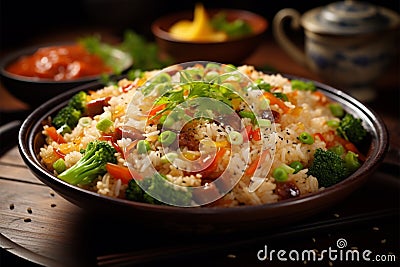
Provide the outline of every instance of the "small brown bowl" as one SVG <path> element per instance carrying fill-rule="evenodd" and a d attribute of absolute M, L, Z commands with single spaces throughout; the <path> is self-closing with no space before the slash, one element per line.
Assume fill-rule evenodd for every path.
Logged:
<path fill-rule="evenodd" d="M 9 54 L 3 57 L 0 62 L 0 78 L 2 83 L 8 92 L 18 99 L 29 105 L 32 109 L 42 104 L 48 100 L 68 90 L 92 81 L 100 80 L 102 74 L 87 76 L 69 80 L 61 80 L 57 81 L 53 79 L 49 79 L 17 75 L 7 71 L 7 66 L 18 59 L 23 56 L 31 55 L 36 52 L 39 48 L 52 46 L 56 46 L 68 44 L 72 44 L 73 42 L 65 43 L 44 44 L 25 48 Z M 122 72 L 128 69 L 132 66 L 133 61 L 132 57 L 124 51 L 115 48 L 112 52 L 112 56 L 117 63 L 120 64 Z"/>
<path fill-rule="evenodd" d="M 245 36 L 234 39 L 229 39 L 222 42 L 208 42 L 184 41 L 174 38 L 169 32 L 170 27 L 175 23 L 181 20 L 193 20 L 193 11 L 188 11 L 178 12 L 164 16 L 154 21 L 151 28 L 157 43 L 161 50 L 178 62 L 194 61 L 201 60 L 237 64 L 241 62 L 253 53 L 259 44 L 263 34 L 266 30 L 268 26 L 268 22 L 264 17 L 246 10 L 226 9 L 211 9 L 206 11 L 211 16 L 219 12 L 223 11 L 226 15 L 228 21 L 232 21 L 236 19 L 241 19 L 248 23 L 253 30 L 253 33 Z"/>

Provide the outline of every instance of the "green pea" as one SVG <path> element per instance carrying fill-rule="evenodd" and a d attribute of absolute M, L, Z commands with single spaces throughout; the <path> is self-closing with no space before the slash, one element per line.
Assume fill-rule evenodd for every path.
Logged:
<path fill-rule="evenodd" d="M 340 124 L 340 122 L 336 120 L 329 120 L 328 119 L 327 124 L 329 127 L 337 128 Z"/>
<path fill-rule="evenodd" d="M 139 154 L 144 154 L 148 152 L 146 151 L 149 151 L 151 147 L 150 148 L 150 143 L 146 140 L 140 140 L 137 145 L 137 150 Z"/>
<path fill-rule="evenodd" d="M 296 161 L 292 162 L 289 166 L 295 170 L 294 173 L 294 174 L 298 172 L 304 168 L 303 164 L 299 161 Z"/>
<path fill-rule="evenodd" d="M 314 143 L 314 139 L 309 133 L 305 132 L 301 133 L 298 137 L 298 141 L 299 139 L 302 143 L 307 144 L 312 144 Z"/>
<path fill-rule="evenodd" d="M 288 178 L 288 174 L 283 167 L 278 167 L 273 170 L 273 174 L 272 174 L 276 181 L 281 182 L 285 182 Z"/>
<path fill-rule="evenodd" d="M 333 104 L 329 104 L 329 108 L 333 116 L 340 118 L 342 118 L 343 117 L 345 112 L 344 111 L 342 106 L 338 103 L 331 103 Z"/>
<path fill-rule="evenodd" d="M 169 131 L 165 131 L 160 134 L 159 138 L 158 138 L 161 143 L 162 144 L 168 146 L 172 144 L 176 139 L 177 138 L 177 134 L 175 132 Z"/>

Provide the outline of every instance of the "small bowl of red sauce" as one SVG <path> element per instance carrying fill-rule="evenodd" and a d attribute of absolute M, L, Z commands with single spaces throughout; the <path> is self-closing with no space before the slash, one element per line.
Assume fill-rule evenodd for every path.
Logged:
<path fill-rule="evenodd" d="M 107 56 L 89 52 L 81 43 L 69 43 L 67 44 L 58 44 L 27 48 L 5 56 L 0 63 L 0 68 L 1 80 L 6 89 L 14 96 L 20 100 L 28 104 L 32 108 L 39 106 L 48 100 L 70 89 L 89 82 L 98 80 L 104 75 L 113 75 L 122 73 L 131 67 L 133 62 L 132 57 L 127 53 L 114 47 L 108 47 Z"/>

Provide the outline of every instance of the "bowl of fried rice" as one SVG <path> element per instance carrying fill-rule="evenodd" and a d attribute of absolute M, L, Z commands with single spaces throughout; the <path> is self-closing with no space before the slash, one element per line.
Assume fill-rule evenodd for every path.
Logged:
<path fill-rule="evenodd" d="M 284 222 L 293 223 L 322 211 L 342 201 L 364 183 L 382 161 L 388 147 L 388 134 L 384 123 L 376 113 L 355 99 L 339 90 L 318 82 L 283 74 L 262 72 L 249 65 L 237 66 L 212 62 L 195 61 L 174 65 L 161 70 L 147 71 L 133 81 L 121 76 L 113 84 L 105 85 L 98 82 L 83 85 L 52 99 L 38 108 L 24 121 L 19 134 L 19 148 L 24 161 L 37 178 L 71 202 L 91 212 L 115 215 L 147 224 L 151 222 L 176 230 L 203 231 L 208 230 L 231 231 L 254 227 L 275 226 Z"/>

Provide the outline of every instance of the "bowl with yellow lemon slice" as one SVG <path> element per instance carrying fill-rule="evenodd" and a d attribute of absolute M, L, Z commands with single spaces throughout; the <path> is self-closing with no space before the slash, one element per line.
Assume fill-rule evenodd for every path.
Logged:
<path fill-rule="evenodd" d="M 201 4 L 196 4 L 194 11 L 184 11 L 166 15 L 154 21 L 151 28 L 157 43 L 162 51 L 176 60 L 174 61 L 181 62 L 199 60 L 204 60 L 236 64 L 241 62 L 252 54 L 259 44 L 262 34 L 268 29 L 268 21 L 262 16 L 246 10 L 230 9 L 207 9 Z"/>

